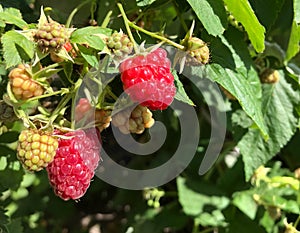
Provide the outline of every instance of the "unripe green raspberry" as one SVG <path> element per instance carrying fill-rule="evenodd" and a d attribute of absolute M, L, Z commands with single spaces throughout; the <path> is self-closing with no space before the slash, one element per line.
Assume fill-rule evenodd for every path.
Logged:
<path fill-rule="evenodd" d="M 48 164 L 52 162 L 56 153 L 56 149 L 58 148 L 58 140 L 52 136 L 48 133 L 42 131 L 36 130 L 26 129 L 28 130 L 23 130 L 19 136 L 17 151 L 17 156 L 24 168 L 30 171 L 38 171 L 48 166 Z"/>
<path fill-rule="evenodd" d="M 189 54 L 192 57 L 187 57 L 187 62 L 191 64 L 195 64 L 195 65 L 200 63 L 202 64 L 206 64 L 209 62 L 210 52 L 208 47 L 206 43 L 200 39 L 196 37 L 190 37 L 187 43 L 187 50 Z"/>
<path fill-rule="evenodd" d="M 240 31 L 243 31 L 244 30 L 242 25 L 240 25 L 242 24 L 238 22 L 233 15 L 229 14 L 227 19 L 230 24 L 234 27 Z"/>
<path fill-rule="evenodd" d="M 118 59 L 122 59 L 126 57 L 126 55 L 130 54 L 132 52 L 133 46 L 132 42 L 130 40 L 127 35 L 122 32 L 114 32 L 107 40 L 107 45 L 113 55 L 115 55 Z"/>
<path fill-rule="evenodd" d="M 59 22 L 53 21 L 50 17 L 48 23 L 47 21 L 44 25 L 40 26 L 34 36 L 35 39 L 39 46 L 42 51 L 46 53 L 47 52 L 60 49 L 64 44 L 68 41 L 70 34 L 64 25 L 57 23 Z"/>
<path fill-rule="evenodd" d="M 146 128 L 150 128 L 154 125 L 155 121 L 152 117 L 152 113 L 151 112 L 148 108 L 144 106 L 139 105 L 135 107 L 131 113 L 129 109 L 120 112 L 113 116 L 112 120 L 112 124 L 116 127 L 118 127 L 120 131 L 124 134 L 134 133 L 139 134 L 143 133 L 145 129 Z M 128 118 L 129 115 L 129 120 Z"/>

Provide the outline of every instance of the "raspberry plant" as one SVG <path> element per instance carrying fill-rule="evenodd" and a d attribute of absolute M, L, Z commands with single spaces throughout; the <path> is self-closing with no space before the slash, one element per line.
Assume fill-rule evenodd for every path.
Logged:
<path fill-rule="evenodd" d="M 299 44 L 300 5 L 298 0 L 241 0 L 237 1 L 189 0 L 152 1 L 134 0 L 116 2 L 95 0 L 77 1 L 2 1 L 0 8 L 0 192 L 0 232 L 9 233 L 38 232 L 162 232 L 275 233 L 300 232 L 300 160 L 298 150 L 300 135 L 299 131 L 300 99 L 299 85 L 300 69 Z M 157 171 L 152 169 L 165 164 L 181 144 L 182 126 L 187 123 L 191 125 L 190 136 L 198 123 L 201 133 L 194 157 L 182 174 L 160 187 L 147 187 L 143 190 L 128 190 L 112 186 L 98 178 L 115 163 L 133 170 Z M 137 156 L 119 144 L 131 138 L 142 146 L 152 140 L 157 141 L 164 135 L 156 133 L 161 121 L 167 131 L 165 141 L 158 150 L 146 156 Z M 216 161 L 205 174 L 199 175 L 200 168 L 207 161 L 206 152 L 211 150 L 211 141 L 215 149 L 221 143 L 221 152 Z M 198 118 L 197 122 L 180 121 L 182 105 L 193 109 Z M 226 131 L 224 143 L 210 136 L 216 128 L 220 134 L 224 127 Z M 167 171 L 163 174 L 151 173 L 153 179 L 162 180 L 174 171 Z M 113 171 L 116 180 L 127 177 L 126 172 Z M 114 138 L 113 127 L 121 133 L 119 141 Z M 222 114 L 226 115 L 223 124 L 219 124 Z M 143 182 L 142 176 L 131 182 Z M 220 93 L 211 84 L 216 83 Z M 188 141 L 183 147 L 192 147 Z M 188 154 L 180 153 L 184 159 Z"/>

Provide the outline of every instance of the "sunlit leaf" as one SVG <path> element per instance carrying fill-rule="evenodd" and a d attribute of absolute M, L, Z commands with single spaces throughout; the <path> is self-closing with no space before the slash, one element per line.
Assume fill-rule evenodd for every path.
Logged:
<path fill-rule="evenodd" d="M 245 169 L 246 179 L 249 180 L 254 171 L 261 165 L 264 164 L 279 152 L 282 147 L 289 141 L 296 130 L 297 129 L 298 117 L 295 112 L 295 106 L 300 102 L 299 92 L 293 89 L 291 85 L 286 81 L 282 72 L 281 71 L 280 81 L 275 84 L 265 84 L 263 87 L 263 95 L 264 117 L 267 127 L 267 131 L 269 134 L 269 140 L 265 141 L 257 129 L 249 129 L 249 131 L 238 144 L 239 147 L 243 156 L 243 160 L 245 165 Z"/>
<path fill-rule="evenodd" d="M 12 30 L 7 32 L 1 37 L 1 41 L 3 46 L 4 53 L 4 57 L 6 64 L 6 68 L 17 65 L 23 61 L 21 60 L 25 60 L 33 58 L 34 54 L 34 43 L 31 41 L 26 37 L 20 33 Z"/>
<path fill-rule="evenodd" d="M 213 35 L 214 36 L 221 35 L 224 31 L 225 29 L 220 18 L 219 19 L 219 15 L 215 14 L 218 9 L 212 7 L 210 3 L 210 1 L 204 0 L 187 0 L 195 12 L 197 16 L 209 34 Z M 224 6 L 220 4 L 219 5 L 220 8 L 224 8 Z"/>
<path fill-rule="evenodd" d="M 262 52 L 264 49 L 265 32 L 265 28 L 261 25 L 257 18 L 248 1 L 249 0 L 238 0 L 240 1 L 232 0 L 224 0 L 228 10 L 230 11 L 237 21 L 241 23 L 244 27 L 247 33 L 252 44 L 257 52 Z"/>

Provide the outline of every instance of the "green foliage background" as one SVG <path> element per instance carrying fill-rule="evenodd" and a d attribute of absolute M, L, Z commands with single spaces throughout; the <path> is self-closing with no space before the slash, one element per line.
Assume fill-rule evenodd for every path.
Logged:
<path fill-rule="evenodd" d="M 208 43 L 211 53 L 210 63 L 204 67 L 191 67 L 192 74 L 197 74 L 205 69 L 206 77 L 217 83 L 232 94 L 236 100 L 226 99 L 227 134 L 221 155 L 208 173 L 198 176 L 198 169 L 204 156 L 210 135 L 210 126 L 208 118 L 208 104 L 186 77 L 179 75 L 187 94 L 195 104 L 202 132 L 198 150 L 188 168 L 178 178 L 159 188 L 141 191 L 122 190 L 105 183 L 96 177 L 85 196 L 78 202 L 64 202 L 54 195 L 49 185 L 45 171 L 33 174 L 24 172 L 16 158 L 16 143 L 22 124 L 18 121 L 1 126 L 0 145 L 0 232 L 20 233 L 67 232 L 75 233 L 92 232 L 133 232 L 142 233 L 176 232 L 261 233 L 300 232 L 300 182 L 294 171 L 300 167 L 299 145 L 300 137 L 299 131 L 300 97 L 299 87 L 300 67 L 299 45 L 300 37 L 300 0 L 294 0 L 142 0 L 121 1 L 129 19 L 149 31 L 156 32 L 177 42 L 183 39 L 191 24 L 195 20 L 194 36 L 201 38 Z M 16 0 L 1 0 L 0 17 L 0 28 L 2 49 L 0 59 L 0 92 L 1 96 L 6 92 L 7 76 L 10 69 L 22 61 L 28 61 L 33 58 L 34 44 L 13 29 L 31 28 L 36 23 L 40 13 L 40 6 L 51 7 L 51 17 L 64 24 L 72 10 L 82 3 L 81 1 L 38 0 L 34 1 Z M 89 19 L 95 19 L 100 26 L 110 9 L 112 13 L 107 28 L 126 31 L 115 1 L 89 0 L 83 7 L 79 9 L 72 22 L 75 28 L 79 28 L 71 38 L 72 43 L 88 43 L 94 51 L 101 51 L 105 45 L 88 39 L 83 36 L 95 33 L 89 27 Z M 128 166 L 141 169 L 156 165 L 168 159 L 173 148 L 166 147 L 156 156 L 146 162 L 138 158 L 131 159 L 113 144 L 110 132 L 103 132 L 103 146 L 111 149 L 115 160 Z M 170 110 L 163 113 L 155 113 L 155 118 L 163 120 L 175 137 L 180 134 L 176 118 Z M 279 71 L 279 82 L 272 84 L 260 83 L 261 68 L 271 68 Z M 134 34 L 136 41 L 155 44 L 157 40 L 140 32 Z M 85 56 L 82 50 L 84 58 L 89 65 L 97 64 L 97 57 L 91 53 Z M 229 13 L 237 21 L 229 20 Z M 23 49 L 17 50 L 16 44 Z"/>

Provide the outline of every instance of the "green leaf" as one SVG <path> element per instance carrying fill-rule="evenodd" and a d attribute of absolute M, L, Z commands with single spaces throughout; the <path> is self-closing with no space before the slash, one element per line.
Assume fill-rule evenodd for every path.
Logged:
<path fill-rule="evenodd" d="M 4 132 L 1 136 L 0 134 L 0 143 L 10 143 L 14 142 L 18 140 L 19 132 L 15 131 L 9 131 L 5 133 Z"/>
<path fill-rule="evenodd" d="M 17 218 L 19 219 L 12 219 L 10 223 L 6 225 L 8 230 L 8 232 L 15 233 L 23 233 L 23 229 L 22 222 L 21 218 Z"/>
<path fill-rule="evenodd" d="M 179 201 L 183 208 L 183 211 L 188 215 L 196 216 L 202 213 L 203 213 L 204 209 L 206 205 L 212 206 L 215 209 L 221 210 L 225 208 L 229 205 L 229 200 L 227 197 L 223 196 L 210 195 L 202 193 L 200 193 L 204 191 L 209 187 L 202 185 L 203 191 L 200 189 L 201 187 L 199 183 L 188 181 L 181 177 L 177 177 L 177 184 L 179 199 Z"/>
<path fill-rule="evenodd" d="M 150 5 L 156 1 L 157 0 L 137 0 L 137 6 L 142 7 Z"/>
<path fill-rule="evenodd" d="M 244 136 L 238 144 L 241 151 L 245 167 L 246 180 L 249 180 L 253 173 L 260 165 L 264 164 L 280 151 L 281 148 L 290 140 L 297 128 L 298 115 L 295 112 L 295 106 L 299 104 L 300 99 L 298 91 L 294 90 L 290 84 L 286 82 L 283 72 L 280 72 L 280 81 L 275 84 L 263 84 L 263 96 L 264 116 L 267 127 L 267 131 L 270 137 L 268 141 L 264 140 L 257 129 L 249 129 L 248 133 L 244 135 Z"/>
<path fill-rule="evenodd" d="M 181 212 L 179 212 L 179 209 L 174 207 L 168 208 L 170 207 L 161 208 L 161 211 L 157 209 L 149 209 L 144 211 L 142 215 L 137 218 L 133 227 L 136 233 L 137 232 L 149 233 L 158 232 L 163 232 L 163 231 L 166 227 L 170 227 L 175 230 L 176 229 L 180 229 L 184 227 L 188 220 L 188 216 Z"/>
<path fill-rule="evenodd" d="M 268 212 L 269 211 L 265 211 L 264 215 L 263 216 L 260 221 L 260 225 L 261 225 L 265 228 L 268 233 L 271 233 L 275 231 L 273 231 L 275 222 L 274 221 Z"/>
<path fill-rule="evenodd" d="M 294 16 L 294 21 L 297 23 L 295 24 L 300 24 L 300 0 L 293 0 Z"/>
<path fill-rule="evenodd" d="M 300 214 L 300 210 L 299 203 L 296 202 L 298 201 L 293 200 L 289 200 L 282 197 L 278 195 L 275 195 L 274 192 L 272 193 L 268 193 L 271 195 L 265 195 L 261 197 L 262 201 L 268 205 L 271 206 L 275 206 L 281 209 L 291 213 Z"/>
<path fill-rule="evenodd" d="M 16 65 L 20 63 L 23 59 L 26 60 L 32 59 L 34 55 L 34 43 L 27 38 L 22 34 L 17 32 L 18 31 L 8 31 L 1 37 L 1 41 L 3 46 L 4 53 L 4 57 L 6 64 L 6 68 L 8 68 Z"/>
<path fill-rule="evenodd" d="M 264 1 L 258 0 L 249 0 L 250 3 L 258 19 L 261 23 L 265 27 L 267 32 L 272 29 L 272 27 L 276 21 L 284 3 L 284 1 L 280 0 L 262 0 Z"/>
<path fill-rule="evenodd" d="M 24 173 L 23 169 L 22 169 L 18 171 L 10 169 L 5 169 L 7 170 L 0 171 L 1 182 L 0 185 L 0 192 L 9 189 L 16 190 L 18 189 L 23 178 Z"/>
<path fill-rule="evenodd" d="M 194 219 L 195 223 L 195 224 L 200 225 L 205 227 L 209 226 L 213 226 L 215 227 L 220 226 L 225 227 L 228 225 L 223 214 L 220 210 L 215 210 L 211 212 L 213 213 L 208 213 L 206 212 L 202 213 Z"/>
<path fill-rule="evenodd" d="M 229 233 L 236 233 L 240 232 L 245 233 L 265 233 L 265 231 L 257 222 L 252 220 L 246 216 L 237 212 L 236 213 L 233 217 L 232 215 L 232 219 L 226 232 Z"/>
<path fill-rule="evenodd" d="M 97 56 L 96 58 L 97 53 L 94 49 L 90 48 L 86 48 L 85 46 L 78 45 L 78 48 L 81 54 L 86 61 L 93 67 L 94 67 L 98 66 L 99 60 L 98 62 Z"/>
<path fill-rule="evenodd" d="M 208 79 L 209 78 L 218 83 L 231 93 L 239 102 L 244 111 L 249 115 L 256 124 L 265 138 L 268 138 L 268 133 L 264 121 L 262 113 L 261 106 L 260 102 L 253 88 L 250 83 L 246 80 L 244 76 L 230 69 L 224 68 L 217 64 L 212 64 L 207 66 Z"/>
<path fill-rule="evenodd" d="M 253 198 L 253 193 L 252 189 L 247 191 L 234 193 L 233 200 L 233 204 L 238 207 L 241 211 L 251 219 L 254 220 L 256 215 L 257 209 L 258 208 L 257 204 Z"/>
<path fill-rule="evenodd" d="M 22 16 L 19 10 L 14 8 L 7 8 L 2 12 L 0 12 L 0 21 L 2 21 L 6 23 L 7 24 L 13 24 L 22 29 L 28 26 L 28 25 L 22 18 Z"/>
<path fill-rule="evenodd" d="M 8 216 L 5 214 L 6 210 L 2 208 L 4 207 L 0 206 L 0 225 L 3 225 L 8 223 Z"/>
<path fill-rule="evenodd" d="M 176 71 L 173 71 L 172 73 L 174 77 L 175 85 L 177 90 L 176 92 L 175 99 L 176 99 L 183 102 L 188 104 L 190 105 L 194 105 L 193 101 L 190 99 L 185 90 L 182 83 L 181 82 L 178 76 Z"/>
<path fill-rule="evenodd" d="M 215 13 L 217 11 L 211 6 L 210 1 L 204 0 L 187 0 L 188 2 L 191 6 L 199 19 L 208 33 L 214 36 L 220 35 L 223 34 L 223 33 L 225 29 L 219 16 Z M 223 8 L 224 8 L 224 6 L 220 4 L 218 5 Z"/>
<path fill-rule="evenodd" d="M 105 46 L 105 42 L 100 38 L 102 37 L 109 36 L 111 33 L 111 29 L 98 27 L 91 26 L 87 27 L 86 27 L 75 30 L 71 35 L 70 41 L 73 43 L 85 44 L 97 50 L 98 50 L 102 51 Z"/>
<path fill-rule="evenodd" d="M 272 57 L 276 58 L 279 62 L 279 66 L 283 66 L 283 62 L 285 58 L 286 55 L 284 50 L 276 43 L 265 42 L 265 48 L 264 52 L 260 55 L 263 57 Z"/>
<path fill-rule="evenodd" d="M 299 47 L 300 39 L 300 26 L 296 23 L 295 19 L 292 24 L 292 27 L 289 40 L 288 47 L 286 53 L 285 62 L 287 62 L 292 58 L 299 52 L 300 46 Z"/>
<path fill-rule="evenodd" d="M 265 28 L 261 25 L 253 11 L 251 7 L 251 6 L 247 0 L 238 0 L 240 1 L 232 0 L 224 0 L 228 10 L 230 11 L 237 21 L 241 23 L 244 27 L 248 34 L 250 40 L 252 44 L 257 52 L 262 52 L 264 49 L 265 32 Z"/>
<path fill-rule="evenodd" d="M 0 145 L 0 156 L 2 156 L 15 155 L 16 152 L 10 148 L 6 146 L 2 145 Z"/>

